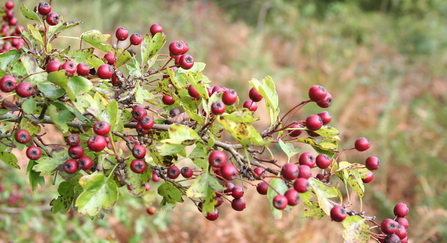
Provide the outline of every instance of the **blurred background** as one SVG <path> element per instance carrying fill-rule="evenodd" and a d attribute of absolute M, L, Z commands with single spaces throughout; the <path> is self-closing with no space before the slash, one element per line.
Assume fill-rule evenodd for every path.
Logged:
<path fill-rule="evenodd" d="M 130 32 L 149 33 L 149 28 L 154 22 L 162 25 L 168 41 L 181 40 L 187 42 L 196 61 L 206 62 L 207 66 L 204 72 L 213 83 L 236 89 L 241 97 L 248 98 L 249 80 L 270 75 L 276 83 L 283 113 L 306 98 L 308 89 L 315 84 L 323 85 L 334 97 L 333 105 L 327 109 L 332 116 L 332 124 L 341 131 L 342 147 L 352 147 L 356 138 L 366 136 L 372 143 L 371 149 L 362 153 L 346 152 L 342 159 L 362 164 L 368 156 L 378 156 L 381 161 L 381 167 L 370 184 L 366 185 L 364 208 L 368 215 L 377 215 L 379 220 L 393 216 L 393 205 L 402 201 L 410 205 L 409 242 L 447 242 L 447 181 L 445 177 L 447 170 L 447 105 L 447 1 L 443 0 L 202 0 L 168 0 L 164 1 L 146 0 L 115 1 L 111 0 L 53 0 L 53 11 L 58 12 L 67 21 L 75 19 L 85 22 L 64 35 L 78 36 L 83 32 L 94 28 L 113 35 L 117 27 L 126 27 Z M 255 188 L 248 188 L 245 197 L 248 206 L 243 212 L 235 212 L 227 202 L 221 207 L 219 220 L 213 222 L 207 221 L 189 201 L 169 211 L 159 211 L 154 215 L 147 214 L 140 199 L 132 197 L 123 190 L 123 195 L 112 213 L 103 219 L 93 219 L 70 212 L 66 215 L 52 215 L 48 210 L 49 202 L 57 196 L 57 190 L 48 177 L 46 186 L 31 194 L 25 170 L 27 161 L 23 161 L 22 170 L 14 170 L 3 163 L 0 164 L 0 242 L 244 242 L 342 242 L 343 226 L 326 218 L 322 220 L 301 218 L 302 205 L 284 214 L 283 220 L 274 220 L 269 211 L 267 198 L 257 194 Z M 323 110 L 312 103 L 297 113 L 296 118 L 302 119 Z M 59 37 L 54 46 L 66 47 L 67 43 L 77 47 L 79 43 Z M 26 0 L 21 2 L 31 9 L 39 2 Z M 15 11 L 21 25 L 27 25 L 16 6 Z M 152 191 L 156 191 L 157 183 L 152 183 Z M 268 124 L 261 120 L 259 129 Z M 256 115 L 263 116 L 262 108 Z M 277 158 L 286 158 L 282 153 Z"/>

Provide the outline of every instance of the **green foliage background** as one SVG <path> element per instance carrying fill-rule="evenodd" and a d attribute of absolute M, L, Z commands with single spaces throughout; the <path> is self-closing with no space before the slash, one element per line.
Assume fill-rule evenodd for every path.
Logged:
<path fill-rule="evenodd" d="M 447 88 L 447 16 L 447 2 L 440 0 L 380 0 L 287 0 L 141 1 L 121 1 L 105 0 L 85 1 L 53 0 L 53 9 L 67 20 L 76 19 L 85 22 L 70 33 L 76 35 L 91 29 L 97 29 L 104 33 L 113 33 L 117 27 L 126 27 L 131 32 L 147 33 L 150 25 L 157 22 L 164 27 L 168 42 L 180 39 L 186 41 L 195 60 L 207 63 L 205 74 L 213 81 L 237 89 L 241 97 L 248 89 L 248 80 L 269 75 L 277 82 L 282 111 L 307 98 L 307 88 L 317 83 L 327 88 L 334 97 L 334 103 L 328 110 L 332 115 L 334 124 L 342 131 L 343 144 L 348 147 L 360 136 L 366 136 L 373 144 L 372 150 L 350 159 L 362 164 L 366 157 L 375 155 L 381 159 L 382 166 L 369 186 L 364 201 L 369 212 L 374 213 L 381 219 L 392 216 L 392 208 L 400 199 L 411 205 L 409 237 L 415 242 L 447 242 L 447 196 L 446 189 L 447 154 L 446 150 L 447 114 L 446 98 Z M 24 168 L 20 171 L 14 171 L 0 163 L 0 182 L 6 189 L 0 193 L 0 241 L 29 242 L 112 242 L 125 240 L 131 242 L 207 242 L 208 236 L 199 230 L 190 227 L 192 222 L 218 233 L 219 227 L 229 226 L 229 220 L 240 220 L 235 226 L 248 225 L 273 242 L 340 242 L 340 235 L 332 237 L 325 232 L 342 232 L 336 223 L 324 226 L 327 222 L 315 222 L 289 217 L 282 226 L 270 217 L 266 197 L 252 196 L 261 209 L 249 202 L 246 210 L 233 218 L 223 216 L 215 223 L 206 222 L 195 209 L 186 205 L 172 211 L 161 211 L 154 216 L 147 215 L 139 200 L 130 196 L 123 198 L 109 219 L 93 220 L 77 215 L 51 215 L 46 207 L 58 191 L 53 187 L 39 189 L 39 193 L 29 194 Z M 20 192 L 24 197 L 20 202 L 24 210 L 11 210 L 6 201 L 12 192 Z M 54 44 L 77 46 L 77 42 L 61 37 Z M 298 116 L 304 117 L 320 110 L 313 106 L 308 106 Z M 241 241 L 251 242 L 255 239 L 250 233 L 237 234 Z M 304 230 L 316 224 L 324 229 L 324 233 Z M 31 8 L 39 2 L 26 0 L 21 2 Z M 218 242 L 230 242 L 231 238 L 220 238 Z M 290 233 L 291 225 L 296 228 L 296 233 Z M 122 239 L 119 232 L 128 232 Z M 25 20 L 20 16 L 19 23 L 24 24 Z M 47 178 L 48 186 L 53 178 Z"/>

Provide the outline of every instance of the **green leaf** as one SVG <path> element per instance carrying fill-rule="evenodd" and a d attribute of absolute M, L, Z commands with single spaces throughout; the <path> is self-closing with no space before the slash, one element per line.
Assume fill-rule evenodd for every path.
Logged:
<path fill-rule="evenodd" d="M 102 44 L 104 43 L 109 39 L 110 35 L 108 34 L 103 34 L 98 30 L 90 30 L 81 34 L 81 39 L 102 51 L 106 52 L 110 52 L 114 50 L 113 49 L 111 45 L 106 45 Z"/>
<path fill-rule="evenodd" d="M 168 131 L 169 135 L 169 139 L 165 139 L 160 142 L 164 144 L 177 145 L 190 145 L 194 144 L 198 141 L 200 140 L 200 136 L 197 133 L 197 132 L 190 128 L 184 125 L 178 125 L 175 124 L 171 125 Z"/>
<path fill-rule="evenodd" d="M 68 211 L 71 207 L 75 198 L 75 185 L 73 185 L 66 181 L 64 181 L 59 184 L 58 190 L 59 196 L 51 201 L 50 204 L 52 206 L 51 211 L 54 214 L 58 213 L 64 214 L 68 212 Z"/>
<path fill-rule="evenodd" d="M 49 99 L 52 100 L 62 97 L 65 93 L 65 90 L 60 88 L 58 88 L 53 84 L 50 82 L 41 82 L 37 84 L 38 89 Z"/>
<path fill-rule="evenodd" d="M 193 67 L 187 70 L 183 69 L 184 68 L 179 68 L 178 71 L 178 73 L 192 73 L 190 72 L 195 73 L 200 72 L 204 70 L 206 66 L 206 64 L 202 62 L 194 62 L 194 63 Z"/>
<path fill-rule="evenodd" d="M 199 143 L 197 145 L 188 157 L 192 160 L 194 164 L 200 168 L 205 171 L 207 170 L 209 164 L 208 159 L 207 150 L 205 146 L 203 144 Z M 210 147 L 214 147 L 212 146 L 210 145 Z"/>
<path fill-rule="evenodd" d="M 311 145 L 315 148 L 315 147 L 325 151 L 329 151 L 334 152 L 337 150 L 338 146 L 338 142 L 336 141 L 331 141 L 314 139 L 314 138 L 309 137 L 307 138 L 300 138 L 295 141 L 299 142 L 304 143 Z"/>
<path fill-rule="evenodd" d="M 271 77 L 267 75 L 260 83 L 257 79 L 252 79 L 252 80 L 248 82 L 262 95 L 266 102 L 266 105 L 270 119 L 271 125 L 275 124 L 278 118 L 278 116 L 280 112 L 280 110 L 278 106 L 278 94 L 277 94 L 275 85 Z"/>
<path fill-rule="evenodd" d="M 33 20 L 39 21 L 43 26 L 43 24 L 42 20 L 38 15 L 38 14 L 30 10 L 22 3 L 20 5 L 20 10 L 23 16 L 28 19 Z"/>
<path fill-rule="evenodd" d="M 310 186 L 317 197 L 320 208 L 328 215 L 330 214 L 330 211 L 332 207 L 331 201 L 330 203 L 329 198 L 337 197 L 340 193 L 337 188 L 326 185 L 322 182 L 314 178 L 310 178 L 308 179 Z"/>
<path fill-rule="evenodd" d="M 162 156 L 165 156 L 170 155 L 177 154 L 183 151 L 184 152 L 185 145 L 177 145 L 163 144 L 157 148 L 157 152 Z"/>
<path fill-rule="evenodd" d="M 370 239 L 369 228 L 369 226 L 365 219 L 361 217 L 356 215 L 357 216 L 351 216 L 346 218 L 342 223 L 345 229 L 343 233 L 344 242 L 347 243 L 368 243 Z"/>
<path fill-rule="evenodd" d="M 27 98 L 22 104 L 22 108 L 25 113 L 30 114 L 34 114 L 36 112 L 37 106 L 36 102 L 34 98 L 30 97 L 31 98 Z"/>
<path fill-rule="evenodd" d="M 115 126 L 118 116 L 118 102 L 115 100 L 111 100 L 107 105 L 105 110 L 102 112 L 100 116 L 102 120 L 107 122 L 111 126 L 112 130 Z"/>
<path fill-rule="evenodd" d="M 0 70 L 7 70 L 10 65 L 10 63 L 15 63 L 19 60 L 21 52 L 18 50 L 13 49 L 6 52 L 0 54 Z"/>
<path fill-rule="evenodd" d="M 79 76 L 73 76 L 69 79 L 68 84 L 68 85 L 76 96 L 88 92 L 92 89 L 93 85 L 91 81 L 83 77 Z"/>
<path fill-rule="evenodd" d="M 264 140 L 259 133 L 253 126 L 252 124 L 248 123 L 239 123 L 228 120 L 223 116 L 219 116 L 217 120 L 224 128 L 226 130 L 244 146 L 247 147 L 251 146 L 253 144 L 261 146 L 266 144 L 270 142 L 270 140 Z"/>
<path fill-rule="evenodd" d="M 157 34 L 152 37 L 152 39 L 149 35 L 145 35 L 141 44 L 141 53 L 142 63 L 146 63 L 150 59 L 158 54 L 158 53 L 164 45 L 165 43 L 165 35 L 161 33 L 157 33 Z"/>
<path fill-rule="evenodd" d="M 53 151 L 52 154 L 53 157 L 46 157 L 48 156 L 42 157 L 36 161 L 37 165 L 34 165 L 33 170 L 40 173 L 41 176 L 51 175 L 54 174 L 56 168 L 62 164 L 67 160 L 70 159 L 70 158 L 66 150 L 61 150 L 59 151 Z"/>
<path fill-rule="evenodd" d="M 116 56 L 118 59 L 116 65 L 116 67 L 120 67 L 121 66 L 127 62 L 131 59 L 132 59 L 132 56 L 129 51 L 122 48 L 120 48 L 116 50 Z"/>
<path fill-rule="evenodd" d="M 344 161 L 342 161 L 338 163 L 339 168 L 337 169 L 342 171 L 341 172 L 337 172 L 336 174 L 342 181 L 347 182 L 350 186 L 359 196 L 361 199 L 364 195 L 364 190 L 365 192 L 364 184 L 362 180 L 362 178 L 370 171 L 362 164 L 355 163 L 351 163 Z"/>
<path fill-rule="evenodd" d="M 16 156 L 13 153 L 5 151 L 1 151 L 3 152 L 0 152 L 0 160 L 4 162 L 10 166 L 17 169 L 20 169 L 20 167 L 21 166 L 17 165 L 18 160 Z"/>
<path fill-rule="evenodd" d="M 68 127 L 67 123 L 72 121 L 75 117 L 66 107 L 59 103 L 53 102 L 52 101 L 48 107 L 47 111 L 50 116 L 50 118 L 55 125 L 63 132 L 67 132 L 69 128 Z"/>
<path fill-rule="evenodd" d="M 47 35 L 48 35 L 48 39 L 50 39 L 54 36 L 67 29 L 69 29 L 79 25 L 83 22 L 81 21 L 71 20 L 73 21 L 65 22 L 61 22 L 61 23 L 54 26 L 50 26 Z"/>
<path fill-rule="evenodd" d="M 23 52 L 20 59 L 28 74 L 32 74 L 27 79 L 27 81 L 34 85 L 47 80 L 47 73 L 45 72 L 41 72 L 44 70 L 38 66 L 39 61 L 36 58 L 33 54 L 29 54 L 25 52 Z"/>
<path fill-rule="evenodd" d="M 152 171 L 148 165 L 147 169 L 142 173 L 136 173 L 131 170 L 130 165 L 130 164 L 133 159 L 132 157 L 128 157 L 130 158 L 126 160 L 127 165 L 123 175 L 124 179 L 124 182 L 128 185 L 132 187 L 132 189 L 130 192 L 132 195 L 140 197 L 141 196 L 146 192 L 146 187 L 145 189 L 144 183 L 148 182 L 150 179 L 152 175 Z"/>
<path fill-rule="evenodd" d="M 65 70 L 58 70 L 60 71 L 56 71 L 49 73 L 47 77 L 48 81 L 53 82 L 53 83 L 58 85 L 65 90 L 70 99 L 70 100 L 75 101 L 76 99 L 76 95 L 72 89 L 68 84 L 68 83 L 70 79 L 65 73 Z"/>
<path fill-rule="evenodd" d="M 42 46 L 44 46 L 43 39 L 43 38 L 40 32 L 38 31 L 40 30 L 37 30 L 36 26 L 32 25 L 28 25 L 28 30 L 33 38 Z"/>
<path fill-rule="evenodd" d="M 225 189 L 219 182 L 216 178 L 212 176 L 208 173 L 203 174 L 198 176 L 194 181 L 194 182 L 187 191 L 186 195 L 191 198 L 203 199 L 202 208 L 202 214 L 207 216 L 207 213 L 212 213 L 214 210 L 216 202 L 216 195 L 215 191 L 221 191 Z"/>
<path fill-rule="evenodd" d="M 166 182 L 164 183 L 158 187 L 158 193 L 163 197 L 166 202 L 174 204 L 178 202 L 183 202 L 182 196 L 182 192 L 170 182 Z"/>
<path fill-rule="evenodd" d="M 155 96 L 147 90 L 140 86 L 140 82 L 137 82 L 135 88 L 135 98 L 138 103 L 142 104 L 146 101 L 148 101 L 154 99 Z"/>
<path fill-rule="evenodd" d="M 328 126 L 324 126 L 318 130 L 312 132 L 319 134 L 321 136 L 330 140 L 340 141 L 340 139 L 338 136 L 340 133 L 336 128 Z"/>
<path fill-rule="evenodd" d="M 126 64 L 126 66 L 129 72 L 129 75 L 134 76 L 141 77 L 142 75 L 140 65 L 138 61 L 137 61 L 135 57 L 131 59 L 132 61 L 130 63 Z"/>
<path fill-rule="evenodd" d="M 79 196 L 76 201 L 75 206 L 78 207 L 78 211 L 82 214 L 86 214 L 90 216 L 95 216 L 104 211 L 110 211 L 116 203 L 119 197 L 117 183 L 112 179 L 108 178 L 103 174 L 97 173 L 92 174 L 83 176 L 79 179 L 79 183 L 84 190 Z"/>
<path fill-rule="evenodd" d="M 301 149 L 301 147 L 294 147 L 293 143 L 285 143 L 281 140 L 278 141 L 280 142 L 278 142 L 281 148 L 286 154 L 288 157 L 288 162 L 290 162 L 291 157 L 295 155 L 296 154 L 300 153 Z"/>
<path fill-rule="evenodd" d="M 39 185 L 39 183 L 42 187 L 46 184 L 45 183 L 44 177 L 40 176 L 39 173 L 33 170 L 32 170 L 34 166 L 37 163 L 33 160 L 29 160 L 27 168 L 27 173 L 29 176 L 29 181 L 33 192 L 34 191 L 37 189 L 37 185 Z"/>
<path fill-rule="evenodd" d="M 225 114 L 221 115 L 223 116 L 228 120 L 235 122 L 240 122 L 251 123 L 259 120 L 259 117 L 255 116 L 253 116 L 253 112 L 250 111 L 246 109 L 242 109 L 244 110 L 237 110 L 233 112 L 230 114 Z"/>
<path fill-rule="evenodd" d="M 283 179 L 279 178 L 273 178 L 270 183 L 270 187 L 268 188 L 267 195 L 272 213 L 275 219 L 281 219 L 282 217 L 282 210 L 280 210 L 276 209 L 273 205 L 273 198 L 278 195 L 279 192 L 282 196 L 289 189 Z M 273 187 L 275 190 L 271 189 Z"/>

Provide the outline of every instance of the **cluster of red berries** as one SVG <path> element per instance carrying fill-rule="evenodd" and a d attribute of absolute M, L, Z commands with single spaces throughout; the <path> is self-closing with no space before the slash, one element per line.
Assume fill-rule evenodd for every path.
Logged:
<path fill-rule="evenodd" d="M 408 243 L 407 230 L 409 227 L 409 221 L 405 218 L 409 213 L 409 208 L 406 204 L 401 202 L 395 205 L 394 210 L 395 219 L 388 218 L 383 220 L 380 225 L 380 229 L 383 233 L 378 237 L 380 242 L 385 243 Z"/>
<path fill-rule="evenodd" d="M 3 7 L 1 8 L 0 13 L 3 13 L 2 24 L 0 33 L 0 37 L 10 37 L 3 39 L 0 43 L 0 53 L 3 53 L 9 50 L 14 49 L 20 49 L 24 45 L 24 41 L 21 37 L 21 33 L 25 27 L 18 25 L 18 19 L 14 15 L 14 3 L 11 1 L 7 1 Z"/>

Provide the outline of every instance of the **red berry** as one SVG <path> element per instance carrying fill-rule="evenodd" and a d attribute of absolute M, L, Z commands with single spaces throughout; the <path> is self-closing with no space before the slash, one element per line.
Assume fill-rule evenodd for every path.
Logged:
<path fill-rule="evenodd" d="M 194 87 L 195 86 L 189 85 L 188 89 L 188 93 L 191 97 L 196 98 L 200 97 L 200 95 Z"/>
<path fill-rule="evenodd" d="M 88 146 L 90 150 L 97 152 L 101 151 L 105 148 L 107 144 L 106 140 L 103 136 L 99 135 L 93 135 L 93 136 L 89 138 L 87 142 L 87 146 Z"/>
<path fill-rule="evenodd" d="M 118 40 L 121 41 L 125 40 L 127 39 L 129 34 L 128 30 L 122 27 L 119 27 L 116 31 L 115 35 Z"/>
<path fill-rule="evenodd" d="M 297 178 L 294 183 L 293 185 L 294 189 L 300 193 L 304 193 L 308 191 L 310 189 L 310 185 L 308 181 L 308 179 L 302 178 Z"/>
<path fill-rule="evenodd" d="M 184 47 L 183 43 L 180 41 L 175 41 L 171 43 L 170 43 L 169 47 L 169 51 L 171 56 L 175 56 L 180 55 L 184 53 L 183 51 Z"/>
<path fill-rule="evenodd" d="M 394 208 L 394 212 L 395 216 L 399 217 L 403 217 L 407 216 L 409 212 L 409 208 L 406 204 L 401 202 L 401 203 L 396 204 Z"/>
<path fill-rule="evenodd" d="M 211 110 L 213 114 L 218 115 L 223 114 L 225 112 L 226 108 L 225 104 L 221 101 L 214 101 L 211 106 Z"/>
<path fill-rule="evenodd" d="M 78 168 L 78 163 L 73 159 L 69 159 L 71 160 L 67 160 L 63 165 L 63 168 L 65 172 L 69 174 L 73 174 L 73 173 L 77 172 Z"/>
<path fill-rule="evenodd" d="M 146 211 L 148 214 L 153 215 L 157 213 L 157 209 L 156 208 L 152 206 L 152 207 L 147 208 Z"/>
<path fill-rule="evenodd" d="M 255 175 L 261 179 L 265 178 L 265 169 L 261 167 L 258 167 L 253 170 L 253 171 Z"/>
<path fill-rule="evenodd" d="M 26 153 L 27 157 L 31 160 L 37 160 L 41 157 L 42 153 L 42 151 L 37 146 L 31 145 L 33 146 L 28 147 Z"/>
<path fill-rule="evenodd" d="M 236 198 L 238 199 L 233 199 L 231 203 L 233 209 L 237 211 L 241 211 L 245 209 L 246 205 L 246 203 L 244 199 L 242 198 Z"/>
<path fill-rule="evenodd" d="M 104 56 L 105 61 L 106 60 L 109 65 L 114 65 L 116 62 L 117 61 L 116 56 L 113 52 L 108 52 L 110 53 L 106 53 Z"/>
<path fill-rule="evenodd" d="M 284 195 L 287 199 L 288 205 L 293 206 L 297 205 L 299 203 L 300 197 L 299 192 L 294 189 L 290 189 L 286 191 Z"/>
<path fill-rule="evenodd" d="M 218 219 L 219 215 L 219 211 L 215 208 L 213 212 L 211 213 L 208 212 L 206 216 L 206 220 L 207 219 L 211 221 L 214 221 Z"/>
<path fill-rule="evenodd" d="M 398 227 L 398 231 L 397 229 L 396 235 L 401 239 L 403 239 L 407 237 L 407 232 L 406 228 L 402 225 L 399 224 Z"/>
<path fill-rule="evenodd" d="M 222 93 L 226 91 L 227 89 L 221 86 L 214 86 L 212 90 L 212 94 L 217 93 Z"/>
<path fill-rule="evenodd" d="M 51 5 L 49 3 L 45 2 L 40 2 L 38 5 L 38 13 L 42 15 L 46 15 L 50 13 L 51 11 Z"/>
<path fill-rule="evenodd" d="M 154 120 L 151 116 L 145 115 L 147 116 L 143 116 L 139 122 L 140 126 L 141 124 L 142 129 L 147 130 L 148 130 L 152 128 L 154 124 Z"/>
<path fill-rule="evenodd" d="M 144 183 L 145 189 L 147 191 L 149 191 L 151 188 L 149 183 Z"/>
<path fill-rule="evenodd" d="M 250 89 L 249 94 L 249 98 L 254 101 L 257 102 L 261 101 L 263 98 L 263 97 L 254 87 Z"/>
<path fill-rule="evenodd" d="M 112 66 L 108 64 L 102 64 L 97 70 L 97 76 L 101 79 L 110 79 L 112 76 L 114 71 Z"/>
<path fill-rule="evenodd" d="M 146 148 L 142 145 L 136 144 L 138 145 L 135 145 L 132 149 L 132 153 L 135 158 L 139 159 L 143 159 L 145 157 L 146 153 Z"/>
<path fill-rule="evenodd" d="M 59 15 L 58 14 L 54 12 L 50 12 L 47 16 L 46 18 L 46 22 L 49 23 L 47 24 L 53 26 L 58 24 L 60 21 Z"/>
<path fill-rule="evenodd" d="M 90 67 L 85 63 L 79 63 L 76 68 L 77 74 L 82 76 L 86 76 L 90 71 Z"/>
<path fill-rule="evenodd" d="M 193 176 L 193 170 L 189 167 L 183 167 L 180 171 L 182 176 L 185 178 L 189 178 Z"/>
<path fill-rule="evenodd" d="M 232 190 L 235 186 L 233 183 L 229 182 L 225 183 L 226 190 L 225 188 L 224 192 L 227 193 L 232 192 Z"/>
<path fill-rule="evenodd" d="M 365 162 L 365 165 L 367 169 L 372 170 L 376 170 L 380 168 L 380 161 L 377 157 L 373 156 L 372 157 L 368 157 Z"/>
<path fill-rule="evenodd" d="M 28 82 L 24 81 L 22 81 L 16 88 L 16 92 L 18 96 L 23 97 L 27 97 L 31 96 L 34 92 L 34 88 L 33 85 Z"/>
<path fill-rule="evenodd" d="M 294 137 L 298 137 L 300 134 L 301 136 L 301 134 L 303 130 L 290 130 L 289 132 L 289 136 Z M 304 127 L 300 124 L 297 123 L 293 125 L 288 128 L 300 128 Z"/>
<path fill-rule="evenodd" d="M 308 165 L 301 165 L 299 166 L 298 167 L 299 172 L 298 176 L 299 178 L 303 178 L 307 179 L 311 177 L 312 176 L 311 169 Z"/>
<path fill-rule="evenodd" d="M 381 229 L 383 233 L 388 234 L 393 234 L 397 232 L 399 224 L 394 220 L 389 218 L 384 220 L 381 223 Z"/>
<path fill-rule="evenodd" d="M 273 198 L 273 206 L 277 209 L 282 210 L 286 208 L 288 204 L 288 202 L 287 198 L 283 195 L 278 195 Z"/>
<path fill-rule="evenodd" d="M 73 159 L 78 159 L 82 156 L 84 155 L 84 149 L 81 145 L 77 145 L 75 146 L 71 146 L 68 151 L 69 156 Z"/>
<path fill-rule="evenodd" d="M 324 111 L 321 112 L 316 115 L 320 116 L 321 120 L 322 118 L 323 124 L 324 125 L 325 125 L 329 123 L 330 123 L 331 119 L 331 115 L 328 113 L 330 112 Z"/>
<path fill-rule="evenodd" d="M 180 174 L 181 173 L 180 170 L 177 166 L 173 165 L 169 167 L 168 166 L 167 172 L 167 176 L 172 179 L 176 179 Z"/>
<path fill-rule="evenodd" d="M 13 9 L 14 8 L 14 4 L 13 1 L 8 1 L 5 3 L 5 7 L 8 9 Z"/>
<path fill-rule="evenodd" d="M 324 154 L 319 154 L 316 158 L 316 164 L 319 168 L 324 169 L 328 168 L 331 165 L 332 161 L 328 155 Z"/>
<path fill-rule="evenodd" d="M 93 164 L 93 160 L 89 157 L 84 155 L 85 156 L 81 156 L 78 161 L 78 167 L 83 170 L 88 170 L 92 168 L 94 163 Z"/>
<path fill-rule="evenodd" d="M 298 167 L 296 164 L 292 163 L 285 163 L 281 169 L 281 174 L 284 179 L 289 180 L 295 180 L 298 176 L 299 172 Z"/>
<path fill-rule="evenodd" d="M 160 177 L 154 172 L 156 171 L 152 171 L 152 175 L 151 180 L 155 182 L 156 182 L 160 181 Z"/>
<path fill-rule="evenodd" d="M 315 167 L 316 161 L 315 157 L 314 156 L 311 152 L 305 152 L 301 154 L 298 160 L 299 164 L 302 165 L 306 165 L 310 167 L 311 168 Z"/>
<path fill-rule="evenodd" d="M 144 107 L 138 106 L 137 106 L 133 108 L 132 112 L 131 112 L 133 117 L 137 120 L 140 121 L 143 117 L 147 115 L 147 111 Z"/>
<path fill-rule="evenodd" d="M 163 33 L 163 29 L 161 25 L 160 27 L 160 25 L 156 23 L 154 24 L 150 27 L 150 31 L 153 37 L 156 33 Z"/>
<path fill-rule="evenodd" d="M 79 145 L 80 141 L 80 138 L 78 134 L 72 134 L 68 135 L 65 139 L 66 143 L 70 146 L 74 146 Z"/>
<path fill-rule="evenodd" d="M 402 242 L 399 237 L 395 234 L 390 234 L 386 235 L 386 236 L 383 241 L 383 243 L 400 243 Z"/>
<path fill-rule="evenodd" d="M 18 19 L 14 17 L 11 17 L 8 22 L 9 25 L 12 26 L 13 26 L 17 25 L 18 21 Z"/>
<path fill-rule="evenodd" d="M 106 135 L 110 132 L 111 128 L 110 124 L 104 121 L 96 121 L 94 124 L 93 129 L 96 134 L 105 136 Z"/>
<path fill-rule="evenodd" d="M 371 172 L 368 172 L 365 176 L 365 178 L 362 178 L 362 180 L 364 183 L 368 183 L 372 181 L 374 179 L 374 175 L 373 172 L 369 171 Z"/>
<path fill-rule="evenodd" d="M 139 173 L 138 174 L 142 173 L 146 170 L 147 166 L 147 165 L 143 160 L 139 160 L 137 159 L 132 161 L 130 165 L 131 170 L 135 173 Z"/>
<path fill-rule="evenodd" d="M 323 126 L 323 122 L 320 116 L 316 115 L 310 115 L 306 120 L 306 126 L 309 130 L 313 131 L 318 130 Z"/>
<path fill-rule="evenodd" d="M 327 93 L 324 99 L 318 102 L 316 102 L 317 105 L 322 108 L 328 108 L 332 103 L 332 95 L 329 93 Z"/>
<path fill-rule="evenodd" d="M 49 73 L 60 70 L 61 66 L 61 63 L 60 62 L 56 60 L 51 60 L 53 61 L 49 61 L 46 67 L 46 72 Z"/>
<path fill-rule="evenodd" d="M 209 164 L 214 167 L 218 167 L 219 168 L 226 164 L 227 160 L 227 158 L 226 154 L 222 151 L 218 150 L 215 150 L 211 152 L 208 158 Z"/>
<path fill-rule="evenodd" d="M 76 69 L 76 65 L 75 63 L 71 61 L 68 61 L 64 63 L 61 67 L 61 68 L 65 70 L 67 74 L 72 75 L 76 72 L 77 68 Z"/>
<path fill-rule="evenodd" d="M 225 105 L 233 105 L 237 100 L 238 96 L 236 91 L 232 89 L 228 89 L 230 90 L 226 90 L 222 95 L 222 100 Z"/>
<path fill-rule="evenodd" d="M 268 186 L 269 187 L 267 183 L 263 181 L 259 183 L 258 182 L 257 188 L 257 192 L 262 195 L 266 195 L 268 190 Z"/>
<path fill-rule="evenodd" d="M 254 112 L 255 111 L 257 110 L 258 106 L 256 102 L 252 100 L 248 100 L 244 102 L 243 107 L 249 109 L 249 110 Z"/>
<path fill-rule="evenodd" d="M 409 223 L 407 219 L 403 217 L 397 217 L 395 221 L 399 223 L 399 224 L 403 226 L 407 229 L 409 228 Z"/>
<path fill-rule="evenodd" d="M 180 67 L 187 70 L 193 67 L 194 65 L 194 60 L 192 56 L 188 54 L 184 54 L 180 56 L 179 63 Z"/>
<path fill-rule="evenodd" d="M 311 100 L 315 102 L 318 102 L 324 99 L 327 93 L 326 89 L 323 87 L 319 85 L 315 85 L 310 88 L 308 93 Z"/>
<path fill-rule="evenodd" d="M 357 149 L 359 151 L 364 151 L 370 148 L 370 143 L 366 138 L 362 137 L 358 138 L 355 142 L 355 149 Z"/>
<path fill-rule="evenodd" d="M 220 168 L 220 172 L 222 177 L 227 180 L 234 180 L 238 176 L 238 172 L 236 167 L 234 165 L 227 163 Z"/>
<path fill-rule="evenodd" d="M 182 54 L 184 54 L 188 52 L 189 51 L 189 47 L 186 42 L 182 41 L 181 41 L 183 44 L 183 50 Z"/>
<path fill-rule="evenodd" d="M 138 122 L 136 126 L 136 130 L 139 135 L 143 135 L 149 133 L 150 130 L 143 129 L 140 122 Z"/>
<path fill-rule="evenodd" d="M 162 100 L 165 105 L 171 105 L 175 103 L 175 100 L 170 96 L 165 94 L 164 96 L 163 94 Z"/>
<path fill-rule="evenodd" d="M 23 144 L 27 143 L 31 140 L 31 136 L 29 132 L 27 130 L 21 129 L 16 132 L 15 137 L 16 141 Z"/>
<path fill-rule="evenodd" d="M 243 197 L 244 193 L 244 191 L 242 187 L 238 186 L 234 186 L 232 189 L 231 194 L 234 198 L 239 198 Z"/>
<path fill-rule="evenodd" d="M 344 221 L 347 216 L 346 209 L 338 204 L 331 209 L 330 214 L 332 220 L 337 222 L 341 222 Z"/>
<path fill-rule="evenodd" d="M 2 77 L 0 81 L 0 90 L 3 92 L 10 92 L 16 89 L 17 86 L 15 77 L 10 75 L 6 75 Z"/>
<path fill-rule="evenodd" d="M 142 42 L 143 38 L 141 34 L 137 33 L 135 33 L 131 35 L 130 38 L 130 43 L 133 45 L 138 45 Z"/>

